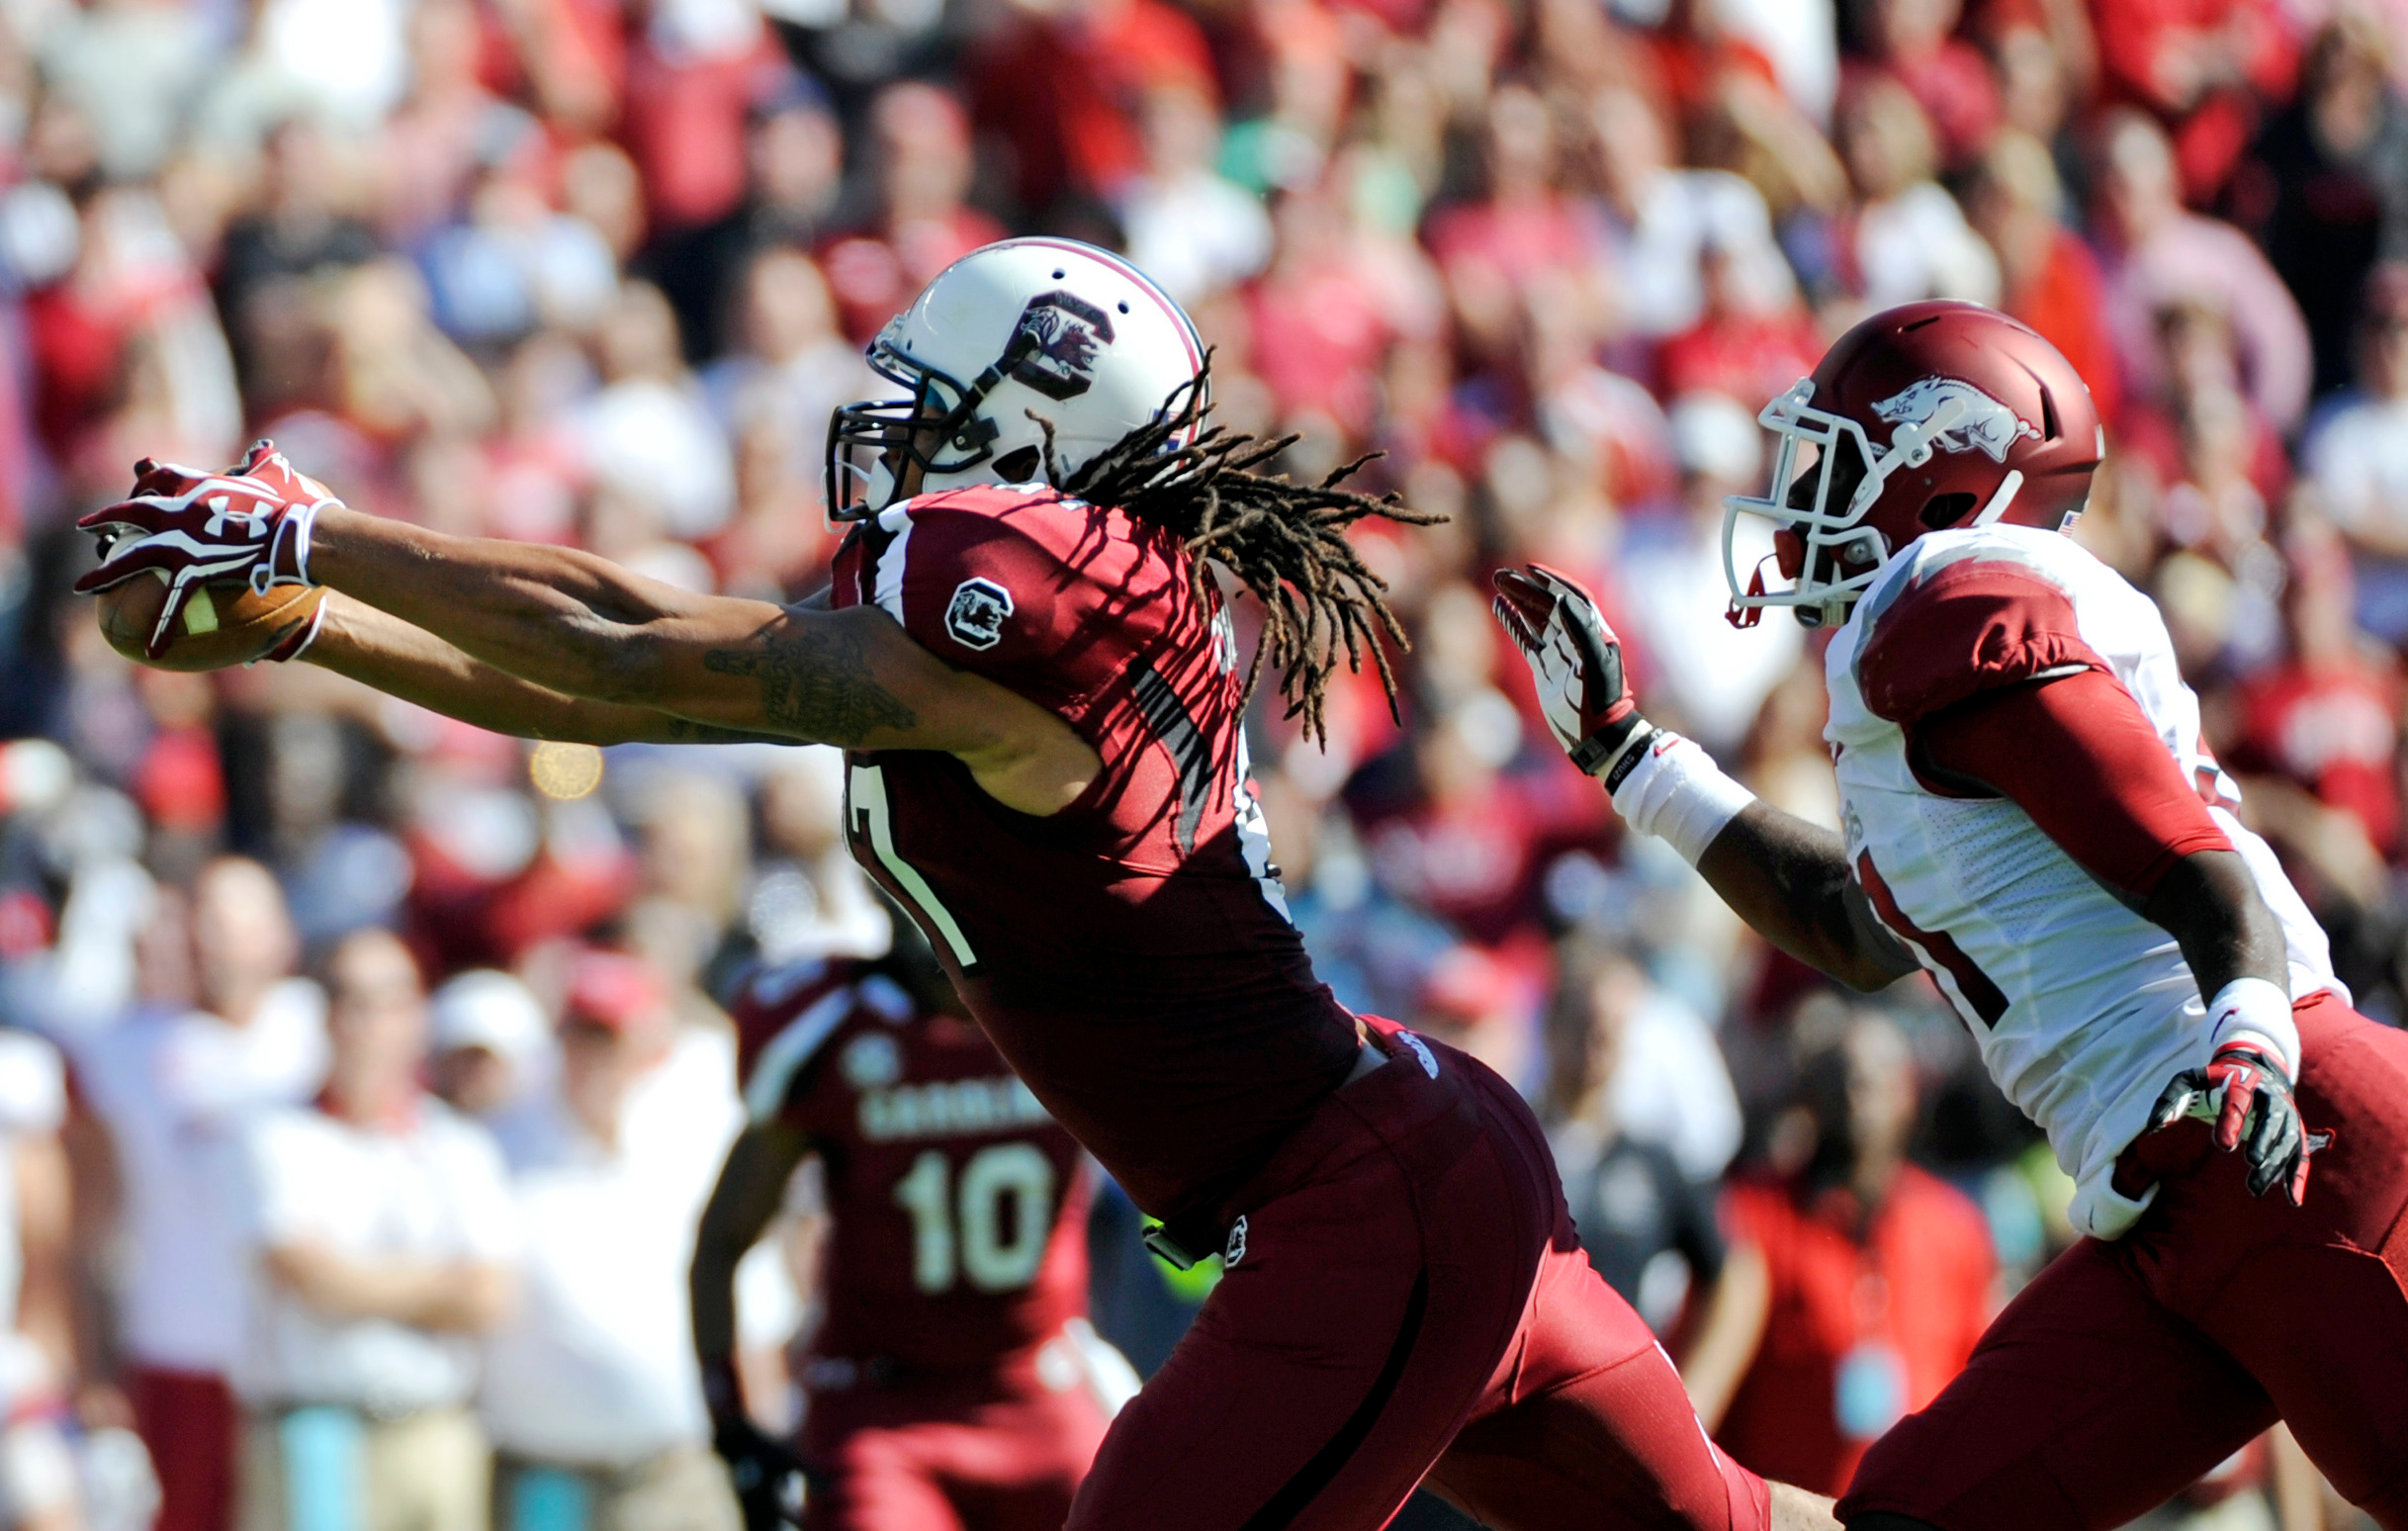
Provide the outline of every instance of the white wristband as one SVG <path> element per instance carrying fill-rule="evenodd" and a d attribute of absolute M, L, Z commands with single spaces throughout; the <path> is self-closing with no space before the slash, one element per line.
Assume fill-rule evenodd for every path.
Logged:
<path fill-rule="evenodd" d="M 2301 1051 L 2289 995 L 2282 987 L 2263 978 L 2245 977 L 2228 982 L 2207 1004 L 2206 1015 L 2210 1053 L 2235 1040 L 2251 1040 L 2273 1054 L 2287 1073 L 2295 1080 Z"/>
<path fill-rule="evenodd" d="M 1701 746 L 1669 731 L 1658 730 L 1642 745 L 1644 756 L 1611 793 L 1616 810 L 1633 830 L 1664 839 L 1692 866 L 1737 814 L 1755 799 L 1754 794 L 1725 773 Z"/>

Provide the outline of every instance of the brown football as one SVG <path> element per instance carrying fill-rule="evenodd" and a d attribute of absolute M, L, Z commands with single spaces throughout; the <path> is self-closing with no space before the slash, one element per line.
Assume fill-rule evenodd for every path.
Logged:
<path fill-rule="evenodd" d="M 162 577 L 135 577 L 97 595 L 99 627 L 112 647 L 127 658 L 161 669 L 194 672 L 226 668 L 259 659 L 299 625 L 311 621 L 325 593 L 322 588 L 294 585 L 275 585 L 261 596 L 239 582 L 205 585 L 194 592 L 174 626 L 165 654 L 156 659 L 147 658 L 144 648 L 165 600 L 168 586 Z"/>

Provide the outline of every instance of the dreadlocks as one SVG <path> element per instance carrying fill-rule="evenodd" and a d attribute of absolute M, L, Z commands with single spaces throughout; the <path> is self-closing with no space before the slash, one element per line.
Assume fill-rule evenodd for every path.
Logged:
<path fill-rule="evenodd" d="M 1267 621 L 1245 680 L 1250 697 L 1268 661 L 1279 671 L 1287 717 L 1301 716 L 1306 734 L 1325 743 L 1324 699 L 1342 650 L 1349 671 L 1360 672 L 1367 651 L 1375 665 L 1394 715 L 1398 685 L 1381 636 L 1409 651 L 1410 643 L 1384 598 L 1386 584 L 1364 563 L 1344 535 L 1355 522 L 1373 514 L 1407 525 L 1431 525 L 1448 518 L 1403 509 L 1392 493 L 1377 498 L 1339 487 L 1377 453 L 1348 462 L 1311 487 L 1253 471 L 1300 439 L 1294 434 L 1267 440 L 1214 427 L 1198 430 L 1210 406 L 1204 403 L 1209 358 L 1196 379 L 1174 391 L 1156 420 L 1134 429 L 1074 472 L 1065 473 L 1054 453 L 1052 423 L 1030 411 L 1045 433 L 1047 478 L 1060 491 L 1093 503 L 1112 506 L 1180 536 L 1192 561 L 1191 584 L 1201 603 L 1207 585 L 1206 560 L 1219 563 L 1264 603 Z"/>

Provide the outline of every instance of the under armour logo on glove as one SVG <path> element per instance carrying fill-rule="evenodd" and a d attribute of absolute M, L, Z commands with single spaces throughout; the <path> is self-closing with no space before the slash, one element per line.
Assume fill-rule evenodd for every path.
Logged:
<path fill-rule="evenodd" d="M 1526 571 L 1500 570 L 1491 577 L 1498 591 L 1491 610 L 1530 666 L 1547 723 L 1576 766 L 1591 775 L 1607 769 L 1647 726 L 1628 687 L 1619 640 L 1601 615 L 1593 597 L 1579 584 L 1542 565 L 1532 564 Z"/>
<path fill-rule="evenodd" d="M 311 533 L 318 512 L 341 503 L 320 485 L 293 469 L 268 440 L 256 442 L 242 462 L 222 475 L 142 459 L 131 497 L 81 517 L 76 525 L 101 539 L 103 562 L 75 583 L 77 593 L 98 593 L 146 573 L 167 582 L 170 589 L 145 648 L 153 659 L 163 653 L 174 624 L 197 587 L 216 582 L 243 581 L 257 594 L 276 585 L 308 585 Z"/>

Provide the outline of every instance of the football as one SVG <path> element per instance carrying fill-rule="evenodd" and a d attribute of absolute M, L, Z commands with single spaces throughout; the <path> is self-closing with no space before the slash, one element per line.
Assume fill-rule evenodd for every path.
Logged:
<path fill-rule="evenodd" d="M 131 660 L 165 670 L 196 672 L 222 669 L 259 659 L 297 627 L 312 619 L 325 593 L 321 587 L 275 585 L 264 594 L 255 594 L 241 582 L 206 585 L 194 591 L 177 620 L 164 655 L 148 659 L 144 648 L 166 598 L 168 586 L 163 577 L 133 579 L 97 594 L 98 622 L 111 647 Z"/>

